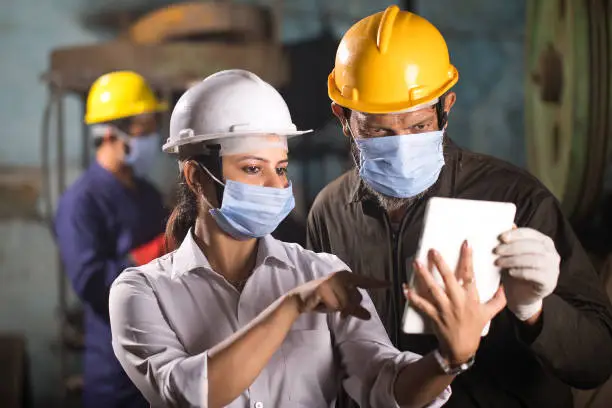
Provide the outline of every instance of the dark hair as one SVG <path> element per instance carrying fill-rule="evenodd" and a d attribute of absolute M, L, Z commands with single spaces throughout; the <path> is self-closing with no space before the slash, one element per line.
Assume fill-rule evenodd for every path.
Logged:
<path fill-rule="evenodd" d="M 177 249 L 184 239 L 191 228 L 194 226 L 198 216 L 199 209 L 197 196 L 191 189 L 187 183 L 182 170 L 179 176 L 179 181 L 177 195 L 177 203 L 169 217 L 166 225 L 165 236 L 166 250 L 169 252 Z M 221 164 L 220 157 L 216 154 L 212 155 L 203 155 L 184 160 L 184 164 L 188 161 L 194 161 L 207 168 L 216 177 L 221 181 Z M 216 185 L 218 193 L 220 186 Z M 219 192 L 216 197 L 219 199 Z"/>
<path fill-rule="evenodd" d="M 166 250 L 169 252 L 175 250 L 183 240 L 191 227 L 195 224 L 198 214 L 198 202 L 195 193 L 191 190 L 186 181 L 182 171 L 179 176 L 179 181 L 177 195 L 177 203 L 169 217 L 166 226 L 165 234 Z"/>

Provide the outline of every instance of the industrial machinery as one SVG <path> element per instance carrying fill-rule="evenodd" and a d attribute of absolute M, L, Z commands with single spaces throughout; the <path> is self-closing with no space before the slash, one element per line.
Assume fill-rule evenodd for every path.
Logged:
<path fill-rule="evenodd" d="M 529 169 L 547 186 L 560 201 L 563 209 L 576 229 L 602 279 L 610 296 L 612 296 L 612 248 L 609 239 L 611 233 L 610 200 L 602 200 L 609 171 L 612 128 L 612 0 L 555 0 L 547 1 L 529 0 L 527 4 L 527 68 L 525 109 L 528 162 Z M 575 390 L 575 408 L 609 407 L 612 396 L 612 380 L 593 391 Z"/>
<path fill-rule="evenodd" d="M 65 190 L 67 182 L 64 113 L 64 98 L 69 95 L 81 97 L 84 110 L 86 96 L 92 82 L 103 74 L 117 70 L 132 70 L 142 74 L 161 97 L 171 103 L 192 83 L 220 70 L 232 68 L 242 68 L 253 72 L 277 88 L 288 82 L 289 71 L 279 38 L 280 2 L 276 2 L 273 9 L 224 1 L 180 3 L 147 13 L 136 20 L 114 40 L 92 45 L 60 48 L 51 52 L 49 70 L 42 76 L 49 88 L 49 99 L 43 116 L 41 153 L 42 161 L 44 211 L 50 226 L 55 200 Z M 60 263 L 59 268 L 60 367 L 64 383 L 63 406 L 68 406 L 69 391 L 78 392 L 83 385 L 79 375 L 71 375 L 71 356 L 81 351 L 83 346 L 82 319 L 80 309 L 69 308 L 67 280 Z M 82 135 L 82 168 L 89 165 L 90 149 L 87 129 L 84 125 Z M 57 156 L 53 173 L 50 157 L 52 139 Z M 164 119 L 166 130 L 169 112 Z"/>
<path fill-rule="evenodd" d="M 602 192 L 604 177 L 610 155 L 610 139 L 612 128 L 612 32 L 610 28 L 611 4 L 610 0 L 565 0 L 543 1 L 532 0 L 527 2 L 527 47 L 526 52 L 527 74 L 525 108 L 528 167 L 559 199 L 566 214 L 575 225 L 586 221 L 596 208 Z"/>

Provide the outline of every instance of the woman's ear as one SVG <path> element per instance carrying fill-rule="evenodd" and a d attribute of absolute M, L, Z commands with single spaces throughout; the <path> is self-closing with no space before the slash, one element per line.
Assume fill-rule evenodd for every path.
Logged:
<path fill-rule="evenodd" d="M 197 196 L 202 194 L 202 182 L 200 172 L 197 165 L 192 161 L 190 160 L 185 162 L 182 169 L 184 178 L 190 190 Z"/>
<path fill-rule="evenodd" d="M 198 201 L 203 200 L 205 204 L 213 208 L 218 207 L 218 203 L 216 191 L 216 182 L 206 173 L 202 170 L 201 166 L 192 160 L 184 162 L 183 169 L 183 175 L 188 186 L 192 193 L 197 197 Z"/>

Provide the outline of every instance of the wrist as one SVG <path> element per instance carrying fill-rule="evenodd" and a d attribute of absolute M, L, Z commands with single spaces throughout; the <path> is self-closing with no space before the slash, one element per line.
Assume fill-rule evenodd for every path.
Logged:
<path fill-rule="evenodd" d="M 538 321 L 541 314 L 542 309 L 543 305 L 543 301 L 541 299 L 529 305 L 521 305 L 512 307 L 509 304 L 509 308 L 519 321 L 529 324 L 534 324 Z"/>
<path fill-rule="evenodd" d="M 446 375 L 454 376 L 462 373 L 466 371 L 474 364 L 475 360 L 475 354 L 466 359 L 457 360 L 451 359 L 443 355 L 441 351 L 438 349 L 433 351 L 433 355 L 438 365 L 442 372 Z"/>
<path fill-rule="evenodd" d="M 299 297 L 299 295 L 290 293 L 291 294 L 284 295 L 281 301 L 281 309 L 286 312 L 288 316 L 295 320 L 301 313 L 301 300 Z"/>
<path fill-rule="evenodd" d="M 475 352 L 471 353 L 467 353 L 455 354 L 443 347 L 439 347 L 437 350 L 438 357 L 443 359 L 448 365 L 453 366 L 458 366 L 465 363 L 469 362 L 475 356 Z"/>

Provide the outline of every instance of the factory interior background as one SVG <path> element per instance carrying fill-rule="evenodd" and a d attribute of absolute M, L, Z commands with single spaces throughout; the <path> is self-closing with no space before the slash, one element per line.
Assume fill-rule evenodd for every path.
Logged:
<path fill-rule="evenodd" d="M 59 194 L 77 178 L 91 159 L 92 151 L 83 119 L 85 95 L 100 66 L 136 64 L 118 43 L 140 42 L 153 47 L 171 43 L 190 45 L 232 42 L 254 50 L 253 42 L 265 43 L 266 53 L 222 51 L 198 61 L 187 57 L 189 68 L 181 71 L 181 60 L 166 62 L 163 68 L 152 67 L 142 74 L 152 81 L 160 95 L 174 103 L 183 90 L 163 81 L 165 72 L 182 72 L 185 86 L 213 72 L 242 65 L 275 85 L 286 99 L 297 128 L 315 129 L 314 133 L 290 143 L 290 171 L 297 202 L 295 210 L 278 232 L 283 239 L 304 244 L 306 214 L 318 191 L 353 165 L 348 144 L 331 112 L 326 83 L 341 35 L 356 21 L 393 3 L 423 16 L 436 25 L 447 40 L 453 64 L 459 69 L 458 99 L 449 119 L 448 133 L 460 146 L 504 159 L 534 173 L 557 195 L 604 280 L 607 276 L 611 226 L 609 192 L 612 179 L 608 174 L 611 104 L 611 5 L 609 1 L 487 0 L 415 0 L 407 1 L 363 0 L 239 0 L 214 2 L 229 7 L 260 6 L 268 17 L 269 34 L 240 39 L 210 35 L 204 22 L 199 33 L 179 38 L 164 38 L 145 21 L 169 6 L 187 3 L 155 0 L 0 0 L 0 142 L 0 374 L 0 407 L 78 407 L 80 359 L 79 305 L 61 269 L 50 224 Z M 171 203 L 178 170 L 176 162 L 160 152 L 152 179 Z M 576 106 L 578 101 L 588 101 L 590 107 Z M 251 31 L 265 22 L 252 22 Z M 86 57 L 75 57 L 79 48 Z"/>

